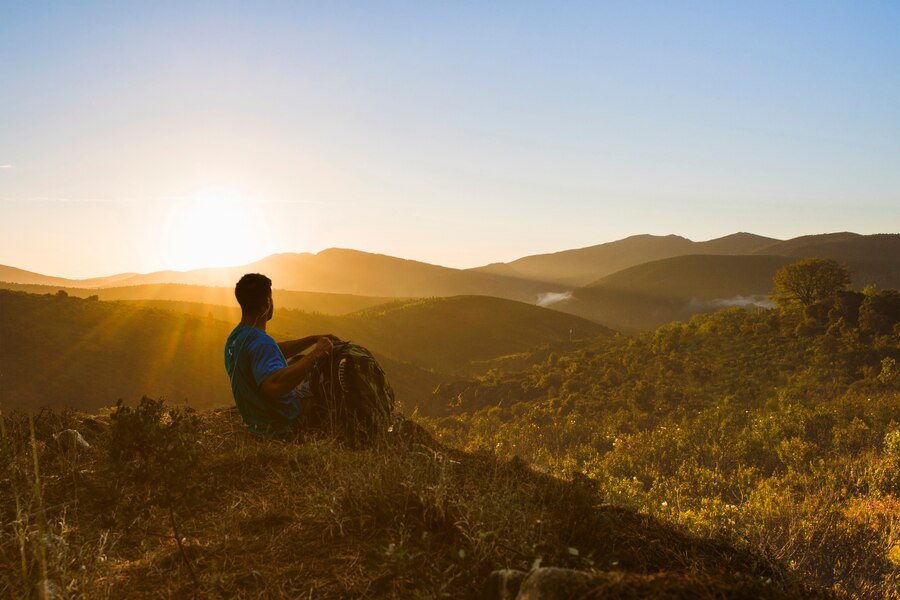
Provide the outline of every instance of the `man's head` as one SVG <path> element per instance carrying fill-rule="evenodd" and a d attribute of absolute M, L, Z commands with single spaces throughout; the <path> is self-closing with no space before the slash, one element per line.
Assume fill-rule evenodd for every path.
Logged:
<path fill-rule="evenodd" d="M 244 317 L 253 317 L 255 321 L 264 317 L 266 321 L 271 320 L 274 309 L 271 289 L 272 281 L 264 275 L 256 273 L 250 273 L 242 276 L 235 286 L 235 296 L 241 307 Z"/>

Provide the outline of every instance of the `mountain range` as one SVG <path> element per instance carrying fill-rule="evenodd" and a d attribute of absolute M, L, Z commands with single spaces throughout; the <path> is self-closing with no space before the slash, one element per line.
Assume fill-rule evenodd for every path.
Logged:
<path fill-rule="evenodd" d="M 850 268 L 855 288 L 873 284 L 880 288 L 900 288 L 900 234 L 862 235 L 848 232 L 803 236 L 784 241 L 743 232 L 699 243 L 680 236 L 639 235 L 590 247 L 524 257 L 508 263 L 497 263 L 470 269 L 455 269 L 417 261 L 347 249 L 330 249 L 319 252 L 277 254 L 247 265 L 186 271 L 164 271 L 146 274 L 128 273 L 78 280 L 43 275 L 0 265 L 0 281 L 7 282 L 6 287 L 47 285 L 81 296 L 97 295 L 107 299 L 155 299 L 233 304 L 230 293 L 235 281 L 245 272 L 262 272 L 273 278 L 277 301 L 287 307 L 336 315 L 378 305 L 395 298 L 417 298 L 479 295 L 508 299 L 544 306 L 581 316 L 615 329 L 625 331 L 646 330 L 671 320 L 733 304 L 765 304 L 774 273 L 782 266 L 803 257 L 833 258 Z"/>

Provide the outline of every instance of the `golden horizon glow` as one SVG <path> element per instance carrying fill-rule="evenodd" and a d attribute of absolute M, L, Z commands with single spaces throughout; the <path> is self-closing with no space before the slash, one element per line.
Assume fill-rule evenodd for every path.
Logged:
<path fill-rule="evenodd" d="M 264 219 L 264 212 L 249 199 L 234 190 L 223 188 L 207 187 L 189 196 L 176 199 L 169 205 L 160 244 L 159 259 L 170 268 L 176 270 L 186 270 L 211 267 L 224 267 L 249 263 L 272 254 L 272 246 L 267 224 Z"/>

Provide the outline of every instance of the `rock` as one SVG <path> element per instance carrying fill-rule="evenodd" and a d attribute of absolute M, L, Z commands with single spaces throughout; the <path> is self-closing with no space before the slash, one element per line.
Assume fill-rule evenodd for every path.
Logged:
<path fill-rule="evenodd" d="M 493 571 L 489 577 L 483 593 L 484 600 L 571 600 L 579 598 L 588 593 L 596 586 L 598 579 L 597 575 L 578 570 L 548 567 L 535 569 L 528 573 L 519 570 L 507 569 Z"/>
<path fill-rule="evenodd" d="M 58 583 L 51 579 L 44 579 L 38 582 L 39 597 L 40 597 L 46 600 L 54 600 L 58 598 L 64 598 L 65 596 L 63 588 Z"/>
<path fill-rule="evenodd" d="M 484 600 L 516 600 L 522 583 L 528 574 L 523 571 L 511 569 L 494 570 L 489 576 L 483 594 Z"/>
<path fill-rule="evenodd" d="M 78 451 L 90 449 L 90 445 L 77 430 L 71 429 L 67 429 L 57 433 L 52 436 L 61 450 L 71 454 L 77 454 Z"/>
<path fill-rule="evenodd" d="M 591 591 L 595 582 L 595 576 L 587 572 L 569 569 L 546 567 L 536 569 L 530 572 L 521 584 L 516 600 L 570 600 L 578 598 Z"/>

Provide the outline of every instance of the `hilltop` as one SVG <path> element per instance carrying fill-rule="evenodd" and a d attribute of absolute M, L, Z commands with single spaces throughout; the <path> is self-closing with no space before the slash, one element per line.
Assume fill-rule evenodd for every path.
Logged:
<path fill-rule="evenodd" d="M 11 342 L 0 344 L 0 407 L 64 406 L 91 411 L 124 398 L 132 401 L 146 393 L 200 409 L 231 405 L 231 394 L 222 363 L 224 341 L 240 317 L 236 307 L 165 301 L 113 302 L 72 297 L 63 292 L 47 296 L 0 290 L 0 338 Z M 579 317 L 509 300 L 481 297 L 453 297 L 395 302 L 346 315 L 331 315 L 278 308 L 269 329 L 276 339 L 291 339 L 317 333 L 331 333 L 370 347 L 381 362 L 406 410 L 411 412 L 430 399 L 432 390 L 441 383 L 480 370 L 480 361 L 531 350 L 557 341 L 611 334 L 608 329 Z"/>
<path fill-rule="evenodd" d="M 834 259 L 850 268 L 854 285 L 858 288 L 873 284 L 880 288 L 900 288 L 900 234 L 888 234 L 862 235 L 846 232 L 841 233 L 805 236 L 767 246 L 754 253 L 787 256 L 795 259 L 813 257 Z"/>
<path fill-rule="evenodd" d="M 480 272 L 501 274 L 557 283 L 572 287 L 581 287 L 609 274 L 644 263 L 672 257 L 693 254 L 747 254 L 768 246 L 779 240 L 747 233 L 737 233 L 705 242 L 696 242 L 677 235 L 655 236 L 646 234 L 633 236 L 616 241 L 584 248 L 561 251 L 555 253 L 529 256 L 507 263 L 497 263 L 473 269 Z"/>
<path fill-rule="evenodd" d="M 105 301 L 143 301 L 147 304 L 157 301 L 163 301 L 221 306 L 230 307 L 229 315 L 240 314 L 234 295 L 234 285 L 216 287 L 184 284 L 164 283 L 106 287 L 99 288 L 17 283 L 0 283 L 0 288 L 37 294 L 54 294 L 61 290 L 74 297 L 85 298 L 95 297 Z M 278 307 L 334 315 L 347 314 L 382 304 L 397 301 L 396 297 L 365 296 L 273 289 L 273 299 Z"/>
<path fill-rule="evenodd" d="M 536 305 L 575 315 L 623 332 L 647 331 L 663 324 L 732 305 L 765 305 L 772 276 L 779 267 L 802 258 L 831 258 L 850 269 L 856 290 L 873 284 L 879 289 L 900 287 L 900 234 L 862 235 L 850 232 L 811 235 L 782 240 L 741 232 L 699 243 L 677 235 L 638 235 L 595 246 L 521 258 L 508 263 L 497 263 L 470 269 L 455 269 L 407 259 L 334 247 L 317 253 L 280 253 L 243 266 L 136 274 L 127 273 L 84 280 L 55 278 L 0 265 L 0 287 L 35 292 L 63 289 L 72 295 L 108 299 L 190 302 L 234 306 L 231 290 L 239 277 L 246 272 L 264 272 L 273 279 L 277 306 L 333 315 L 350 313 L 396 300 L 460 296 L 488 296 Z"/>
<path fill-rule="evenodd" d="M 852 232 L 803 236 L 784 241 L 744 232 L 710 240 L 696 242 L 680 236 L 639 235 L 589 247 L 524 257 L 508 263 L 496 263 L 470 269 L 456 269 L 401 258 L 349 249 L 332 248 L 316 253 L 288 253 L 276 254 L 246 265 L 222 268 L 197 269 L 183 272 L 165 271 L 143 274 L 127 273 L 81 280 L 52 277 L 0 265 L 0 282 L 91 289 L 144 286 L 147 293 L 142 299 L 186 300 L 183 296 L 159 295 L 160 290 L 177 295 L 179 291 L 152 287 L 160 283 L 231 288 L 240 276 L 247 272 L 261 272 L 270 275 L 277 289 L 384 298 L 411 298 L 465 295 L 493 296 L 536 304 L 547 294 L 564 292 L 588 285 L 616 272 L 650 262 L 686 255 L 764 255 L 797 258 L 819 257 L 835 259 L 849 267 L 855 274 L 854 283 L 860 287 L 873 283 L 881 287 L 900 287 L 900 234 L 859 235 Z"/>
<path fill-rule="evenodd" d="M 697 536 L 719 534 L 781 560 L 823 585 L 861 599 L 894 600 L 900 593 L 900 544 L 895 527 L 900 510 L 900 296 L 896 289 L 863 294 L 843 291 L 806 308 L 793 305 L 770 309 L 729 308 L 637 335 L 584 340 L 493 366 L 484 374 L 439 387 L 431 405 L 440 417 L 427 420 L 443 443 L 467 449 L 523 458 L 560 477 L 587 477 L 614 501 L 685 526 Z"/>
<path fill-rule="evenodd" d="M 298 291 L 398 298 L 464 295 L 488 295 L 531 302 L 541 293 L 559 291 L 559 286 L 513 277 L 461 270 L 400 258 L 348 249 L 331 248 L 317 253 L 290 253 L 276 254 L 250 264 L 232 267 L 197 269 L 183 272 L 163 271 L 146 274 L 127 274 L 81 281 L 49 277 L 0 265 L 0 281 L 19 283 L 93 288 L 167 284 L 197 285 L 215 287 L 231 287 L 246 272 L 266 273 L 273 281 L 275 288 Z"/>
<path fill-rule="evenodd" d="M 135 399 L 145 393 L 167 398 L 172 404 L 190 401 L 197 408 L 223 406 L 231 396 L 220 358 L 225 339 L 233 326 L 223 321 L 154 309 L 143 309 L 125 304 L 75 298 L 64 294 L 40 295 L 0 290 L 0 404 L 1 408 L 54 406 L 90 411 L 113 404 L 118 398 Z"/>
<path fill-rule="evenodd" d="M 645 263 L 616 272 L 586 286 L 576 289 L 564 300 L 551 306 L 555 309 L 571 313 L 607 325 L 623 332 L 647 331 L 675 320 L 686 320 L 695 314 L 710 312 L 729 306 L 771 306 L 769 299 L 774 273 L 795 259 L 780 256 L 706 255 L 697 254 L 674 257 Z"/>
<path fill-rule="evenodd" d="M 474 271 L 537 280 L 577 288 L 587 286 L 611 274 L 644 264 L 681 256 L 698 255 L 719 255 L 732 256 L 755 255 L 782 256 L 794 259 L 815 257 L 835 259 L 849 267 L 855 274 L 854 283 L 860 287 L 873 283 L 881 287 L 900 287 L 900 234 L 862 235 L 850 232 L 802 236 L 785 241 L 742 232 L 707 241 L 697 242 L 675 235 L 660 236 L 638 235 L 599 245 L 547 254 L 527 256 L 508 263 L 496 263 L 474 269 Z"/>
<path fill-rule="evenodd" d="M 564 567 L 594 573 L 594 593 L 622 597 L 637 590 L 654 597 L 711 599 L 724 597 L 790 599 L 830 597 L 767 558 L 715 538 L 700 539 L 648 515 L 608 504 L 587 479 L 565 481 L 535 472 L 519 460 L 499 460 L 487 454 L 469 454 L 445 448 L 411 424 L 408 433 L 370 450 L 350 450 L 326 435 L 308 436 L 294 443 L 251 439 L 231 410 L 194 414 L 176 410 L 164 421 L 162 406 L 146 400 L 139 410 L 97 417 L 68 412 L 43 413 L 30 420 L 22 414 L 2 415 L 3 445 L 8 477 L 2 481 L 2 522 L 11 524 L 0 539 L 3 592 L 22 598 L 44 591 L 96 598 L 219 597 L 242 598 L 342 598 L 479 597 L 492 571 L 505 568 Z M 84 441 L 67 445 L 53 435 L 66 430 L 80 431 Z M 168 439 L 166 446 L 137 446 L 134 439 Z"/>

